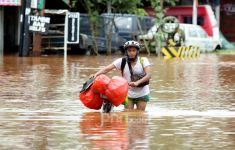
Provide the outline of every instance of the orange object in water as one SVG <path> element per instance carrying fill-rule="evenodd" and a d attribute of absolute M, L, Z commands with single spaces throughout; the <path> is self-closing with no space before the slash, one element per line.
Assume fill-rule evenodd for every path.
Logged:
<path fill-rule="evenodd" d="M 103 74 L 102 74 L 98 76 L 97 76 L 94 81 L 92 86 L 93 90 L 97 93 L 103 94 L 103 95 L 105 94 L 105 90 L 106 90 L 111 79 L 107 76 Z"/>
<path fill-rule="evenodd" d="M 82 134 L 79 134 L 82 138 L 88 140 L 91 146 L 90 149 L 104 149 L 123 150 L 127 150 L 128 148 L 129 141 L 128 137 L 128 117 L 126 113 L 120 113 L 102 114 L 98 112 L 86 112 L 82 114 L 79 125 L 81 133 Z M 94 138 L 94 134 L 97 137 L 99 138 Z"/>
<path fill-rule="evenodd" d="M 118 106 L 124 102 L 128 92 L 128 84 L 127 80 L 121 77 L 115 76 L 113 76 L 108 85 L 107 90 L 105 92 L 105 97 L 106 95 L 108 99 L 113 105 Z"/>
<path fill-rule="evenodd" d="M 100 109 L 103 103 L 103 99 L 101 97 L 100 99 L 100 94 L 97 94 L 93 92 L 93 87 L 91 87 L 85 91 L 81 93 L 80 93 L 79 97 L 80 95 L 80 99 L 85 106 L 91 109 L 96 109 L 96 110 Z"/>

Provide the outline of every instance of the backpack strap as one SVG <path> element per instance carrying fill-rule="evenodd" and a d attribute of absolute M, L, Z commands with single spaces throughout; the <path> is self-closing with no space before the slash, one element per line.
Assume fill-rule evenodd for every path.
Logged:
<path fill-rule="evenodd" d="M 122 58 L 121 67 L 121 71 L 123 77 L 124 66 L 125 67 L 127 60 L 127 58 L 125 57 Z M 143 57 L 140 57 L 140 62 L 143 68 L 144 68 L 144 64 L 143 66 L 144 61 Z M 130 69 L 130 66 L 129 67 Z"/>
<path fill-rule="evenodd" d="M 124 57 L 122 58 L 121 67 L 121 71 L 123 77 L 123 71 L 126 64 L 126 57 Z"/>
<path fill-rule="evenodd" d="M 144 58 L 142 57 L 140 57 L 140 62 L 145 73 L 144 66 Z"/>
<path fill-rule="evenodd" d="M 134 77 L 132 67 L 130 62 L 126 62 L 128 63 L 129 70 L 131 75 L 131 81 L 134 81 Z"/>
<path fill-rule="evenodd" d="M 140 57 L 140 62 L 143 68 L 144 68 L 144 64 L 143 66 L 144 63 L 144 61 L 143 57 Z"/>

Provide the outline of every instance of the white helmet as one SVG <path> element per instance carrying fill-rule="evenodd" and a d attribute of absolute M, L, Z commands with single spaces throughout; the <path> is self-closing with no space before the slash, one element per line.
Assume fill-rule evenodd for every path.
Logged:
<path fill-rule="evenodd" d="M 137 48 L 138 51 L 140 48 L 140 44 L 138 42 L 131 40 L 129 41 L 128 41 L 123 45 L 125 46 L 123 46 L 125 50 L 129 47 L 133 47 Z"/>

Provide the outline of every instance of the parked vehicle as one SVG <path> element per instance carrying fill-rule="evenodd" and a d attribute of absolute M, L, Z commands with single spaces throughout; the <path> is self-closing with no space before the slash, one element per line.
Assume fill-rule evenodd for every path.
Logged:
<path fill-rule="evenodd" d="M 103 17 L 105 16 L 100 16 L 99 18 L 98 16 L 99 23 L 97 27 L 97 29 L 96 36 L 97 34 L 96 40 L 98 51 L 99 53 L 103 53 L 107 52 L 107 35 L 109 31 L 110 30 L 107 30 L 109 25 L 107 24 L 106 23 L 109 18 Z M 92 33 L 90 27 L 90 23 L 87 14 L 80 14 L 80 33 L 87 35 L 88 39 L 88 49 L 92 49 L 94 48 L 93 43 L 93 38 Z M 111 48 L 112 52 L 116 52 L 117 51 L 122 50 L 123 45 L 126 41 L 127 40 L 120 36 L 119 36 L 115 27 L 111 30 L 112 34 L 112 41 Z"/>
<path fill-rule="evenodd" d="M 215 50 L 216 49 L 221 48 L 221 43 L 219 39 L 215 39 L 209 36 L 208 35 L 202 27 L 198 25 L 186 24 L 180 24 L 180 30 L 181 28 L 184 32 L 185 34 L 185 40 L 184 44 L 187 46 L 192 45 L 199 46 L 201 52 L 210 52 Z"/>
<path fill-rule="evenodd" d="M 154 25 L 155 21 L 155 20 L 153 17 L 145 16 L 142 17 L 131 14 L 119 14 L 109 13 L 105 13 L 101 15 L 105 17 L 110 19 L 114 18 L 114 21 L 115 25 L 117 28 L 118 35 L 126 39 L 127 40 L 137 40 L 137 36 L 141 34 L 147 33 L 148 30 Z"/>
<path fill-rule="evenodd" d="M 184 32 L 184 37 L 185 41 L 183 41 L 182 45 L 188 46 L 192 45 L 197 46 L 200 48 L 201 52 L 210 52 L 221 46 L 221 44 L 220 40 L 216 40 L 211 37 L 209 37 L 205 31 L 199 25 L 185 24 L 179 24 L 179 28 Z M 156 45 L 155 42 L 155 37 L 158 27 L 158 25 L 154 25 L 148 32 L 147 34 L 138 36 L 138 40 L 141 42 L 145 39 L 151 46 Z M 177 33 L 174 38 L 175 41 L 179 40 L 179 37 L 177 37 Z"/>
<path fill-rule="evenodd" d="M 47 35 L 43 35 L 42 38 L 42 49 L 48 49 L 52 50 L 53 49 L 57 50 L 64 49 L 64 32 L 65 12 L 68 10 L 59 10 L 55 11 L 51 10 L 45 10 L 45 14 L 51 18 L 51 22 L 49 28 L 49 32 Z M 79 40 L 79 44 L 68 44 L 68 50 L 71 49 L 82 54 L 86 53 L 90 50 L 94 48 L 93 44 L 92 39 L 94 39 L 91 32 L 89 19 L 87 14 L 80 14 Z M 100 53 L 105 53 L 107 50 L 107 37 L 108 31 L 106 30 L 107 26 L 104 21 L 108 18 L 102 17 L 98 17 L 99 23 L 97 27 L 97 34 L 96 41 L 99 54 Z M 120 37 L 114 28 L 112 31 L 112 46 L 111 48 L 113 53 L 122 49 L 123 45 L 126 41 L 124 38 Z"/>

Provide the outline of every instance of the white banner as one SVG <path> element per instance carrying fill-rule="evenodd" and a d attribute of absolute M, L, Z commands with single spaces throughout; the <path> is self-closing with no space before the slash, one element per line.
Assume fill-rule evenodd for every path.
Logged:
<path fill-rule="evenodd" d="M 48 31 L 50 22 L 50 17 L 38 16 L 29 16 L 29 31 L 36 32 L 45 33 L 45 35 Z"/>
<path fill-rule="evenodd" d="M 0 0 L 0 6 L 21 6 L 21 0 Z"/>
<path fill-rule="evenodd" d="M 38 5 L 37 7 L 38 3 L 38 0 L 31 0 L 31 8 L 37 9 Z"/>

